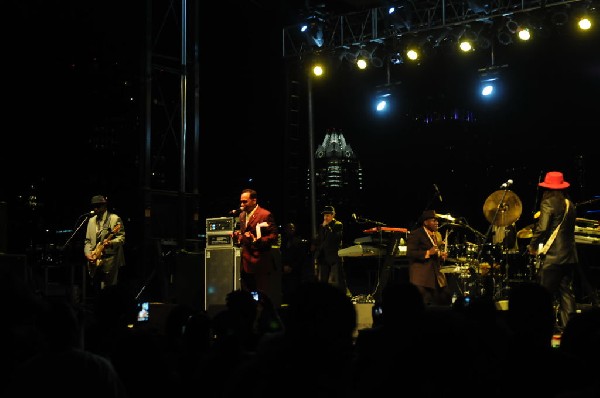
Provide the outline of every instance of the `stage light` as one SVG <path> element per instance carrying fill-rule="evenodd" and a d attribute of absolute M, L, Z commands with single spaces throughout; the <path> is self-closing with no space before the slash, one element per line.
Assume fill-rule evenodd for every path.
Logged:
<path fill-rule="evenodd" d="M 591 21 L 590 19 L 586 17 L 583 17 L 579 19 L 578 24 L 579 29 L 584 30 L 589 30 L 591 27 Z"/>
<path fill-rule="evenodd" d="M 416 61 L 419 57 L 419 53 L 417 49 L 413 48 L 409 48 L 406 52 L 406 55 L 408 59 L 412 61 Z"/>
<path fill-rule="evenodd" d="M 322 65 L 314 65 L 312 69 L 313 75 L 318 76 L 322 76 L 324 72 Z"/>
<path fill-rule="evenodd" d="M 521 41 L 527 41 L 531 39 L 531 32 L 529 28 L 525 27 L 521 27 L 518 31 L 518 36 Z"/>
<path fill-rule="evenodd" d="M 502 81 L 501 76 L 501 68 L 507 67 L 505 65 L 500 67 L 492 66 L 478 70 L 479 76 L 479 83 L 478 88 L 480 97 L 487 100 L 491 100 L 497 97 L 501 94 L 501 85 Z"/>
<path fill-rule="evenodd" d="M 383 112 L 389 109 L 389 103 L 391 99 L 391 93 L 388 92 L 377 95 L 376 101 L 376 105 L 375 107 L 377 112 Z"/>
<path fill-rule="evenodd" d="M 356 64 L 359 69 L 363 70 L 367 68 L 367 62 L 365 58 L 361 57 L 357 59 Z"/>
<path fill-rule="evenodd" d="M 309 43 L 319 47 L 319 48 L 323 46 L 325 41 L 324 36 L 325 22 L 325 18 L 324 14 L 318 11 L 313 12 L 300 27 L 300 31 L 305 34 Z"/>

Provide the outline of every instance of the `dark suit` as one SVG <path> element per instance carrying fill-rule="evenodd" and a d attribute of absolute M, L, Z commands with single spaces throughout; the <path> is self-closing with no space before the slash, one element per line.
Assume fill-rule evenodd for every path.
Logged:
<path fill-rule="evenodd" d="M 554 294 L 558 294 L 561 326 L 565 326 L 571 314 L 576 313 L 576 302 L 572 285 L 575 268 L 578 262 L 578 258 L 575 237 L 576 210 L 572 202 L 569 203 L 569 208 L 565 217 L 565 196 L 562 190 L 546 190 L 543 194 L 540 204 L 540 215 L 533 230 L 533 234 L 530 243 L 530 248 L 537 249 L 539 244 L 544 244 L 558 225 L 563 221 L 555 239 L 544 256 L 542 256 L 541 267 L 538 271 L 538 276 L 541 284 L 547 288 Z"/>
<path fill-rule="evenodd" d="M 242 285 L 244 289 L 251 291 L 260 290 L 271 296 L 270 285 L 269 281 L 271 272 L 274 270 L 274 258 L 272 252 L 272 246 L 277 243 L 279 232 L 273 216 L 270 211 L 259 206 L 251 216 L 246 225 L 247 212 L 241 212 L 239 217 L 240 223 L 240 231 L 236 234 L 238 243 L 240 245 L 242 258 L 241 269 Z M 267 224 L 260 227 L 260 239 L 257 235 L 257 226 L 263 223 Z M 250 232 L 251 237 L 244 236 L 245 232 Z"/>
<path fill-rule="evenodd" d="M 407 239 L 407 255 L 409 262 L 409 281 L 418 287 L 424 297 L 426 304 L 447 304 L 448 299 L 447 286 L 447 282 L 444 274 L 440 272 L 441 264 L 441 259 L 436 255 L 429 258 L 425 258 L 426 252 L 434 246 L 427 233 L 424 226 L 422 226 L 410 232 Z M 438 246 L 442 243 L 442 237 L 440 233 L 436 232 L 436 238 Z"/>
<path fill-rule="evenodd" d="M 317 234 L 314 256 L 318 266 L 318 280 L 329 283 L 330 276 L 333 276 L 334 284 L 345 292 L 346 288 L 345 276 L 342 268 L 341 259 L 338 252 L 342 245 L 343 231 L 343 223 L 334 219 L 325 226 L 320 225 Z"/>

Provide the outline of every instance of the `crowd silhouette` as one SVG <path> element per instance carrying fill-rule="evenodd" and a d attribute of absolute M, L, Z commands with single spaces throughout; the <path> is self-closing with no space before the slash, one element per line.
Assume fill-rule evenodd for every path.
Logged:
<path fill-rule="evenodd" d="M 459 300 L 451 306 L 426 306 L 416 287 L 408 282 L 391 282 L 383 289 L 380 314 L 374 314 L 372 327 L 357 330 L 357 313 L 350 297 L 332 285 L 316 281 L 304 281 L 290 294 L 287 306 L 275 307 L 264 293 L 257 301 L 246 291 L 231 291 L 227 297 L 226 308 L 212 316 L 184 304 L 173 305 L 161 328 L 145 327 L 135 320 L 135 303 L 116 287 L 99 297 L 92 312 L 62 299 L 38 296 L 17 278 L 4 273 L 0 282 L 1 301 L 8 327 L 1 328 L 4 369 L 0 385 L 2 396 L 13 397 L 34 393 L 54 393 L 64 397 L 87 396 L 132 398 L 167 394 L 175 396 L 192 393 L 211 398 L 303 396 L 330 397 L 376 397 L 393 391 L 395 395 L 417 397 L 509 397 L 519 395 L 562 398 L 599 396 L 600 308 L 594 307 L 574 315 L 565 328 L 559 346 L 553 346 L 555 311 L 551 294 L 538 283 L 521 283 L 510 290 L 508 310 L 502 312 L 488 296 Z"/>

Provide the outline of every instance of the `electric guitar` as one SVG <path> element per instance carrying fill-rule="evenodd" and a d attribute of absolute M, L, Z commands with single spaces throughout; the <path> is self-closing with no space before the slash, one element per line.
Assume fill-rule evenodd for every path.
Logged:
<path fill-rule="evenodd" d="M 88 261 L 88 271 L 89 275 L 93 278 L 95 276 L 96 270 L 103 262 L 102 257 L 105 247 L 105 243 L 113 238 L 119 231 L 121 227 L 121 224 L 116 224 L 112 231 L 102 240 L 98 242 L 92 253 L 94 256 L 95 260 Z"/>

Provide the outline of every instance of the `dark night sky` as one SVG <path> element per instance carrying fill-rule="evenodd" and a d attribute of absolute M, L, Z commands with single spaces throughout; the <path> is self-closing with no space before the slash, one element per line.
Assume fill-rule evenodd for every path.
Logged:
<path fill-rule="evenodd" d="M 399 227 L 409 227 L 432 198 L 432 184 L 439 185 L 444 202 L 431 204 L 440 211 L 464 217 L 482 233 L 488 226 L 481 209 L 487 197 L 509 178 L 515 181 L 513 188 L 525 207 L 518 228 L 530 224 L 537 193 L 536 185 L 541 173 L 554 169 L 564 171 L 577 203 L 600 194 L 598 151 L 592 142 L 600 127 L 597 98 L 600 92 L 600 37 L 598 30 L 581 39 L 569 32 L 553 33 L 534 44 L 495 47 L 495 65 L 508 65 L 505 77 L 510 84 L 501 103 L 482 105 L 473 99 L 477 69 L 490 65 L 491 53 L 485 49 L 465 57 L 443 48 L 418 66 L 403 64 L 392 69 L 392 81 L 397 82 L 402 101 L 391 118 L 383 120 L 368 112 L 368 100 L 376 85 L 385 83 L 385 67 L 361 75 L 342 63 L 328 81 L 314 84 L 315 142 L 320 144 L 328 127 L 340 128 L 360 159 L 364 171 L 367 202 L 359 209 L 365 217 Z M 136 108 L 122 98 L 140 97 L 136 87 L 110 91 L 111 82 L 135 78 L 139 71 L 143 12 L 115 1 L 85 6 L 70 2 L 40 3 L 34 6 L 12 1 L 7 6 L 13 29 L 6 44 L 8 107 L 2 154 L 5 187 L 0 199 L 10 202 L 32 184 L 38 187 L 47 212 L 73 219 L 87 209 L 87 202 L 100 186 L 114 193 L 122 208 L 134 211 L 132 178 L 137 178 L 140 131 L 131 131 L 123 152 L 108 156 L 86 152 L 86 136 L 97 120 L 130 118 Z M 238 193 L 245 185 L 245 178 L 254 177 L 262 198 L 278 216 L 289 203 L 282 203 L 280 178 L 282 165 L 283 103 L 285 84 L 279 43 L 280 26 L 288 22 L 290 10 L 278 10 L 272 24 L 253 25 L 250 17 L 269 12 L 257 2 L 248 2 L 237 16 L 227 17 L 220 10 L 203 14 L 203 22 L 216 19 L 219 29 L 203 24 L 204 45 L 200 49 L 203 73 L 200 117 L 202 129 L 201 194 L 207 217 L 222 216 L 224 211 L 237 206 Z M 435 113 L 448 114 L 455 110 L 472 112 L 477 122 L 438 121 L 425 126 L 418 118 Z M 246 155 L 246 147 L 261 144 L 261 156 Z M 232 100 L 232 108 L 218 111 L 217 102 Z M 253 63 L 265 59 L 269 65 L 265 71 Z"/>

